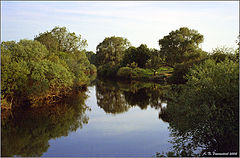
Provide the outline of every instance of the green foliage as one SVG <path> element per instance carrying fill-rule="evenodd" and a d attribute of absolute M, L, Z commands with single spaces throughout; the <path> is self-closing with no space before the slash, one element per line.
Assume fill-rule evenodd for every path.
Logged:
<path fill-rule="evenodd" d="M 154 83 L 141 82 L 137 81 L 127 82 L 115 82 L 108 80 L 97 80 L 96 89 L 97 102 L 99 107 L 103 108 L 106 113 L 118 114 L 121 113 L 128 111 L 131 106 L 137 106 L 142 109 L 146 109 L 149 105 L 150 106 L 157 109 L 162 108 L 162 103 L 166 103 L 166 87 L 161 87 L 162 85 Z"/>
<path fill-rule="evenodd" d="M 155 71 L 160 67 L 165 65 L 165 59 L 163 56 L 162 58 L 159 51 L 155 49 L 152 49 L 151 52 L 150 58 L 148 59 L 146 63 L 146 67 L 152 69 L 154 71 Z"/>
<path fill-rule="evenodd" d="M 51 53 L 54 53 L 52 58 L 51 56 L 51 59 L 55 61 L 53 62 L 58 62 L 65 66 L 70 72 L 74 74 L 74 85 L 78 87 L 79 86 L 85 85 L 88 81 L 89 79 L 87 75 L 96 72 L 96 71 L 95 67 L 91 65 L 86 55 L 86 51 L 82 49 L 87 46 L 87 42 L 86 40 L 81 38 L 81 35 L 77 36 L 74 32 L 72 33 L 67 31 L 66 27 L 55 27 L 49 32 L 40 33 L 39 35 L 35 37 L 35 40 L 39 41 L 46 46 Z"/>
<path fill-rule="evenodd" d="M 30 108 L 14 110 L 12 112 L 13 118 L 1 120 L 1 156 L 5 157 L 9 156 L 10 157 L 18 156 L 23 157 L 32 157 L 36 156 L 39 157 L 43 155 L 48 149 L 50 147 L 49 140 L 59 138 L 57 137 L 67 136 L 71 132 L 75 131 L 80 128 L 87 124 L 89 119 L 85 112 L 89 109 L 84 105 L 87 95 L 83 93 L 78 94 L 72 94 L 58 103 L 52 105 L 44 106 L 37 106 Z"/>
<path fill-rule="evenodd" d="M 108 37 L 103 40 L 103 42 L 99 43 L 97 47 L 96 56 L 96 63 L 97 67 L 102 66 L 106 64 L 111 63 L 113 66 L 116 65 L 120 64 L 126 49 L 129 47 L 130 43 L 127 39 L 122 37 L 118 37 L 112 36 L 113 37 Z"/>
<path fill-rule="evenodd" d="M 74 75 L 70 72 L 64 67 L 60 64 L 54 63 L 50 61 L 46 60 L 36 63 L 32 63 L 32 69 L 31 74 L 29 80 L 29 86 L 30 86 L 28 90 L 29 91 L 27 95 L 35 97 L 43 94 L 46 95 L 50 93 L 59 94 L 62 90 L 70 88 L 73 84 Z"/>
<path fill-rule="evenodd" d="M 208 54 L 207 53 L 202 51 L 196 52 L 195 57 L 183 63 L 177 64 L 175 66 L 173 73 L 171 77 L 169 77 L 168 82 L 172 84 L 182 84 L 186 83 L 187 80 L 186 75 L 189 71 L 194 65 L 198 65 L 200 64 L 207 59 L 211 59 L 217 62 L 221 62 L 227 59 L 231 60 L 234 62 L 239 62 L 239 55 L 231 48 L 221 47 L 213 50 L 212 53 Z"/>
<path fill-rule="evenodd" d="M 223 61 L 228 58 L 228 59 L 232 60 L 236 62 L 239 62 L 239 52 L 233 50 L 235 49 L 231 48 L 223 47 L 219 47 L 215 49 L 211 52 L 212 53 L 208 55 L 211 56 L 208 58 L 215 60 L 216 62 L 220 62 Z"/>
<path fill-rule="evenodd" d="M 169 75 L 168 73 L 172 71 L 171 69 L 167 68 L 162 69 L 164 68 L 158 70 L 157 73 L 153 71 L 150 69 L 145 69 L 137 67 L 138 68 L 122 67 L 118 70 L 117 75 L 117 76 L 119 79 L 128 80 L 128 79 L 133 80 L 146 81 L 161 82 L 161 83 L 165 82 L 165 78 Z"/>
<path fill-rule="evenodd" d="M 8 64 L 6 61 L 2 62 L 1 71 L 1 95 L 3 95 L 6 97 L 10 97 L 12 98 L 15 93 L 20 93 L 24 92 L 27 88 L 27 82 L 29 73 L 30 75 L 30 70 L 29 70 L 26 62 L 24 61 L 18 62 L 14 61 L 12 62 L 8 62 Z M 4 58 L 4 54 L 2 51 L 2 58 Z"/>
<path fill-rule="evenodd" d="M 130 63 L 132 64 L 127 64 L 127 67 L 136 68 L 138 67 L 138 64 L 134 62 Z"/>
<path fill-rule="evenodd" d="M 238 63 L 236 63 L 230 60 L 227 59 L 222 62 L 218 63 L 217 62 L 213 60 L 207 60 L 203 65 L 197 66 L 190 70 L 189 74 L 187 76 L 188 81 L 187 84 L 189 86 L 194 86 L 203 87 L 200 94 L 204 94 L 204 97 L 200 97 L 206 99 L 206 97 L 210 99 L 209 96 L 214 96 L 214 99 L 219 101 L 224 99 L 225 98 L 229 103 L 233 102 L 230 100 L 234 98 L 235 102 L 238 97 L 239 81 L 238 82 L 239 76 L 239 67 Z M 221 104 L 221 102 L 218 103 Z"/>
<path fill-rule="evenodd" d="M 6 99 L 8 102 L 14 100 L 15 104 L 17 100 L 27 100 L 31 101 L 36 100 L 40 100 L 49 97 L 64 95 L 74 88 L 84 86 L 90 81 L 89 75 L 96 73 L 96 67 L 90 63 L 83 48 L 87 45 L 86 40 L 82 40 L 80 35 L 78 36 L 74 33 L 69 33 L 65 27 L 56 27 L 49 32 L 41 33 L 36 37 L 34 41 L 30 40 L 21 40 L 17 43 L 13 41 L 2 42 L 1 47 L 2 56 L 1 57 L 2 68 L 1 66 L 2 73 L 1 84 L 2 86 L 1 93 L 4 97 L 1 99 Z"/>
<path fill-rule="evenodd" d="M 187 79 L 186 80 L 186 75 L 189 71 L 189 69 L 193 67 L 195 65 L 197 65 L 201 63 L 207 59 L 207 53 L 203 51 L 199 50 L 200 51 L 196 51 L 194 56 L 196 57 L 192 58 L 191 58 L 186 61 L 182 63 L 176 64 L 172 74 L 168 79 L 168 83 L 173 84 L 182 84 L 186 83 Z"/>
<path fill-rule="evenodd" d="M 203 62 L 206 59 L 202 59 L 200 60 L 190 61 L 185 63 L 177 64 L 174 69 L 172 74 L 168 79 L 168 83 L 173 84 L 183 84 L 187 82 L 187 80 L 186 76 L 192 66 L 197 65 Z"/>
<path fill-rule="evenodd" d="M 166 58 L 166 61 L 169 66 L 175 66 L 175 64 L 184 62 L 184 61 L 189 59 L 191 57 L 192 59 L 195 55 L 195 51 L 199 51 L 201 49 L 197 46 L 199 46 L 199 44 L 203 42 L 203 35 L 199 34 L 196 30 L 190 29 L 186 27 L 181 27 L 181 28 L 175 31 L 170 32 L 169 35 L 165 36 L 164 37 L 164 38 L 159 40 L 160 52 L 162 56 Z"/>
<path fill-rule="evenodd" d="M 109 82 L 103 82 L 98 80 L 97 84 L 96 85 L 96 91 L 97 103 L 106 113 L 117 114 L 122 113 L 128 111 L 128 110 L 130 107 L 126 102 L 124 97 L 119 89 L 116 84 Z"/>
<path fill-rule="evenodd" d="M 169 98 L 167 108 L 161 111 L 160 117 L 169 122 L 172 135 L 174 137 L 173 141 L 175 153 L 180 153 L 184 152 L 189 156 L 194 156 L 193 152 L 200 146 L 202 149 L 198 156 L 202 156 L 208 152 L 219 152 L 223 153 L 228 152 L 237 152 L 239 147 L 238 141 L 239 137 L 239 85 L 239 64 L 231 60 L 227 59 L 221 62 L 217 62 L 211 59 L 207 59 L 204 63 L 197 65 L 190 69 L 187 75 L 187 81 L 185 85 L 172 86 L 172 89 L 168 96 Z"/>
<path fill-rule="evenodd" d="M 50 32 L 48 31 L 41 33 L 33 39 L 38 41 L 41 43 L 46 46 L 47 49 L 51 52 L 59 52 L 57 51 L 72 53 L 76 51 L 80 51 L 87 46 L 87 42 L 86 40 L 81 38 L 81 35 L 77 36 L 74 31 L 73 33 L 67 31 L 66 27 L 59 27 L 57 26 L 50 31 Z"/>
<path fill-rule="evenodd" d="M 128 67 L 121 67 L 118 71 L 117 73 L 117 77 L 122 78 L 131 78 L 132 72 L 132 68 Z"/>
<path fill-rule="evenodd" d="M 90 63 L 96 65 L 96 54 L 94 52 L 90 51 L 86 51 L 86 55 Z"/>
<path fill-rule="evenodd" d="M 51 61 L 46 59 L 49 54 L 47 49 L 37 41 L 26 40 L 22 40 L 18 43 L 12 42 L 4 42 L 1 47 L 2 51 L 2 68 L 1 66 L 2 74 L 1 83 L 2 87 L 1 92 L 8 100 L 13 98 L 20 97 L 29 99 L 33 97 L 40 96 L 45 96 L 50 93 L 59 94 L 60 90 L 67 89 L 73 85 L 73 81 L 74 77 L 64 66 L 59 63 L 55 63 Z"/>
<path fill-rule="evenodd" d="M 108 63 L 104 65 L 100 66 L 97 68 L 97 72 L 98 76 L 102 77 L 115 78 L 118 71 L 120 67 L 119 63 L 118 65 L 113 64 L 115 63 L 109 62 L 111 63 Z"/>
<path fill-rule="evenodd" d="M 123 65 L 126 66 L 128 64 L 130 64 L 134 62 L 141 68 L 144 68 L 147 61 L 150 57 L 150 53 L 151 54 L 149 47 L 148 49 L 147 46 L 148 45 L 142 44 L 140 46 L 136 48 L 132 46 L 127 49 L 123 58 Z"/>

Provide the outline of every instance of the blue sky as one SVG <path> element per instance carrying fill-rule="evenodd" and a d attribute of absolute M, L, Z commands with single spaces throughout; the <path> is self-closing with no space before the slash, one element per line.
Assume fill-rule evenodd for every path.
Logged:
<path fill-rule="evenodd" d="M 113 36 L 113 35 L 127 38 L 133 46 L 138 46 L 143 43 L 148 45 L 148 47 L 159 49 L 158 40 L 162 38 L 170 32 L 181 27 L 187 27 L 198 30 L 198 32 L 204 35 L 204 41 L 201 47 L 206 51 L 210 51 L 219 46 L 236 47 L 236 42 L 239 31 L 239 6 L 237 1 L 225 2 L 211 2 L 207 1 L 203 2 L 198 1 L 192 2 L 184 1 L 174 2 L 170 1 L 166 2 L 162 1 L 117 1 L 109 2 L 105 1 L 95 2 L 85 1 L 63 2 L 46 1 L 44 2 L 34 1 L 30 2 L 19 2 L 1 1 L 2 12 L 1 17 L 1 41 L 13 40 L 18 41 L 21 39 L 32 39 L 41 32 L 49 31 L 56 26 L 66 26 L 70 32 L 74 32 L 82 35 L 82 37 L 88 41 L 88 45 L 87 50 L 95 51 L 98 44 L 103 41 L 105 37 Z"/>

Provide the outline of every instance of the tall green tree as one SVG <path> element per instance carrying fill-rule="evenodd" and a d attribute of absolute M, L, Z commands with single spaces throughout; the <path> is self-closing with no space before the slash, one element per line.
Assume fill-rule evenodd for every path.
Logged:
<path fill-rule="evenodd" d="M 86 51 L 86 55 L 90 63 L 95 65 L 96 63 L 96 54 L 92 51 Z"/>
<path fill-rule="evenodd" d="M 144 68 L 147 61 L 150 57 L 151 52 L 149 48 L 145 44 L 141 44 L 140 46 L 136 48 L 132 46 L 133 47 L 129 47 L 126 51 L 125 55 L 124 56 L 123 62 L 126 67 L 126 64 L 130 64 L 134 62 L 138 64 L 137 65 L 141 68 Z"/>
<path fill-rule="evenodd" d="M 186 27 L 181 27 L 181 28 L 175 31 L 170 32 L 169 35 L 162 37 L 164 38 L 159 40 L 160 52 L 166 59 L 167 64 L 174 67 L 177 63 L 181 63 L 187 60 L 189 60 L 189 58 L 193 58 L 198 55 L 198 51 L 200 50 L 199 45 L 199 44 L 203 42 L 204 39 L 202 35 L 196 30 L 190 29 Z"/>
<path fill-rule="evenodd" d="M 57 52 L 55 51 L 67 52 L 72 53 L 76 51 L 83 50 L 87 45 L 87 41 L 84 39 L 82 39 L 81 35 L 76 35 L 76 33 L 74 32 L 69 32 L 66 27 L 61 27 L 57 26 L 50 31 L 50 32 L 48 31 L 41 33 L 33 39 L 38 41 L 41 43 L 46 46 L 49 51 L 52 51 Z"/>
<path fill-rule="evenodd" d="M 152 69 L 154 72 L 154 76 L 156 72 L 159 67 L 164 66 L 165 66 L 165 58 L 161 57 L 161 56 L 158 50 L 154 49 L 151 49 L 151 53 L 150 57 L 147 61 L 145 65 L 147 66 L 145 67 Z"/>
<path fill-rule="evenodd" d="M 124 55 L 126 49 L 130 46 L 130 42 L 125 38 L 121 37 L 117 37 L 113 36 L 112 37 L 108 37 L 106 38 L 99 44 L 98 45 L 96 49 L 96 62 L 97 66 L 99 66 L 110 63 L 113 65 L 121 64 L 120 63 Z"/>
<path fill-rule="evenodd" d="M 75 77 L 74 81 L 74 85 L 77 86 L 81 86 L 87 83 L 89 79 L 87 75 L 91 72 L 95 72 L 96 70 L 95 66 L 90 64 L 86 55 L 86 50 L 84 49 L 87 45 L 87 41 L 84 39 L 82 39 L 81 35 L 76 35 L 76 33 L 74 32 L 69 32 L 66 27 L 60 27 L 56 26 L 56 27 L 51 30 L 52 31 L 47 31 L 36 36 L 35 39 L 36 40 L 42 43 L 50 51 L 51 55 L 49 58 L 53 60 L 54 62 L 61 61 L 61 65 L 62 63 L 69 71 L 73 73 Z"/>

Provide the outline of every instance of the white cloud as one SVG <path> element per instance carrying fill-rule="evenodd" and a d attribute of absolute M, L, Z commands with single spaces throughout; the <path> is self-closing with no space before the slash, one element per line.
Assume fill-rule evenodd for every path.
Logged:
<path fill-rule="evenodd" d="M 127 37 L 134 46 L 144 43 L 151 47 L 159 48 L 158 47 L 157 41 L 171 31 L 183 26 L 198 30 L 205 38 L 203 45 L 204 50 L 210 50 L 223 43 L 232 46 L 238 34 L 238 9 L 235 2 L 163 2 L 100 2 L 28 2 L 20 2 L 16 3 L 4 2 L 3 8 L 2 13 L 3 11 L 3 40 L 18 38 L 20 38 L 15 36 L 13 31 L 16 26 L 23 28 L 18 34 L 22 34 L 22 38 L 27 38 L 23 36 L 29 32 L 34 35 L 47 30 L 57 25 L 66 26 L 70 30 L 83 35 L 83 38 L 87 38 L 89 45 L 89 49 L 94 51 L 96 47 L 105 37 L 113 35 Z"/>

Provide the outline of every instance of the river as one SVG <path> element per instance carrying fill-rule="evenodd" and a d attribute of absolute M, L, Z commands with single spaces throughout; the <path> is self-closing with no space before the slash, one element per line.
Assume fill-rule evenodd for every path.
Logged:
<path fill-rule="evenodd" d="M 40 116 L 50 111 L 58 111 L 58 109 L 47 109 L 47 112 L 44 112 L 45 109 L 37 110 L 39 117 L 35 118 L 37 112 L 16 112 L 14 120 L 11 121 L 2 128 L 2 156 L 62 156 L 75 156 L 79 157 L 84 156 L 104 157 L 109 156 L 119 156 L 130 157 L 143 156 L 150 157 L 154 155 L 158 152 L 167 151 L 170 146 L 169 140 L 170 140 L 168 128 L 169 124 L 159 119 L 160 106 L 152 104 L 154 101 L 161 106 L 161 100 L 155 100 L 147 94 L 153 85 L 148 83 L 145 84 L 138 82 L 135 85 L 127 83 L 120 83 L 120 89 L 117 82 L 108 83 L 99 81 L 95 84 L 89 86 L 85 96 L 75 96 L 71 99 L 76 101 L 67 102 L 67 109 L 62 110 L 63 105 L 60 105 L 60 110 L 65 112 L 62 114 L 56 114 L 59 112 L 53 112 L 44 116 Z M 85 110 L 71 110 L 77 104 L 83 104 L 83 101 L 86 106 Z M 75 118 L 64 114 L 65 113 L 72 113 L 74 116 L 76 111 L 80 115 Z M 163 102 L 163 107 L 167 104 Z M 13 126 L 18 126 L 13 130 Z M 58 130 L 62 127 L 64 130 Z"/>
<path fill-rule="evenodd" d="M 125 82 L 105 81 L 97 80 L 89 85 L 86 92 L 80 92 L 72 95 L 66 98 L 61 102 L 56 104 L 44 106 L 34 106 L 30 108 L 20 109 L 13 111 L 11 120 L 2 120 L 1 137 L 1 156 L 18 156 L 69 157 L 148 157 L 157 156 L 172 151 L 174 146 L 176 152 L 178 152 L 185 156 L 189 155 L 194 156 L 194 152 L 201 153 L 212 152 L 219 152 L 225 154 L 228 152 L 234 156 L 238 153 L 238 129 L 234 127 L 240 127 L 231 119 L 227 120 L 225 115 L 220 115 L 213 120 L 203 116 L 195 108 L 187 115 L 182 115 L 182 108 L 184 111 L 184 106 L 180 109 L 176 106 L 171 113 L 169 109 L 171 118 L 164 113 L 168 107 L 167 104 L 172 103 L 167 101 L 166 95 L 169 89 L 169 85 L 164 85 L 153 83 L 147 83 L 134 81 L 130 83 Z M 224 124 L 229 126 L 219 126 L 218 123 Z M 210 123 L 214 128 L 208 128 Z M 187 106 L 185 110 L 190 110 Z M 225 118 L 226 122 L 222 122 Z"/>

